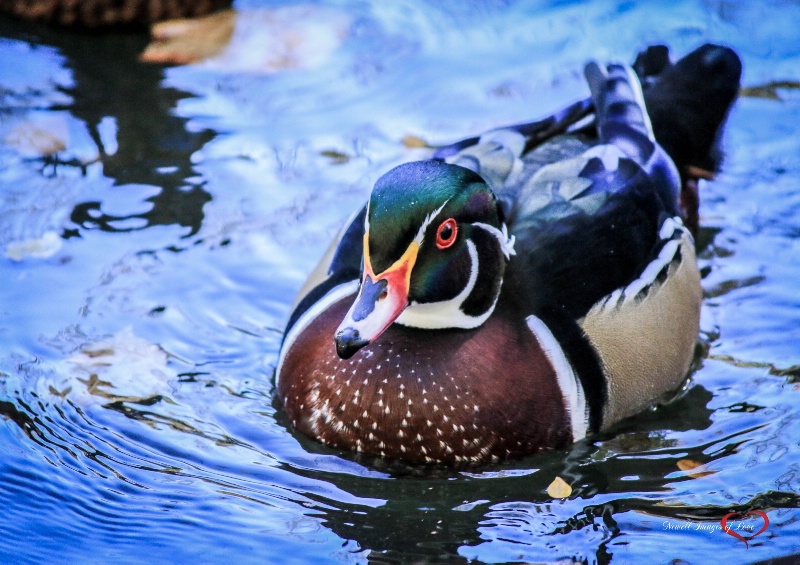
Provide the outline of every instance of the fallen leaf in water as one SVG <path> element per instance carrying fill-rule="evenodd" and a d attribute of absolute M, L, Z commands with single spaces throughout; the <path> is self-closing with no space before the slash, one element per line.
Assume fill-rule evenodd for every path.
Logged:
<path fill-rule="evenodd" d="M 58 396 L 62 398 L 66 398 L 67 394 L 72 391 L 72 387 L 68 387 L 65 389 L 61 391 L 56 390 L 52 385 L 48 385 L 49 391 L 52 395 Z"/>
<path fill-rule="evenodd" d="M 682 459 L 677 462 L 678 468 L 689 476 L 693 478 L 699 478 L 710 475 L 715 473 L 712 471 L 707 471 L 689 472 L 704 466 L 703 463 L 694 460 L 688 459 Z"/>
<path fill-rule="evenodd" d="M 167 64 L 186 64 L 195 63 L 217 55 L 229 44 L 236 23 L 237 13 L 233 10 L 226 10 L 195 19 L 178 19 L 161 22 L 152 26 L 151 31 L 153 40 L 140 56 L 140 60 L 145 62 Z"/>
<path fill-rule="evenodd" d="M 424 139 L 413 135 L 409 134 L 403 137 L 402 140 L 403 145 L 408 148 L 432 148 Z"/>
<path fill-rule="evenodd" d="M 347 154 L 334 150 L 321 150 L 321 155 L 329 158 L 335 164 L 344 164 L 349 162 L 350 158 Z"/>
<path fill-rule="evenodd" d="M 126 402 L 148 405 L 161 401 L 169 392 L 168 383 L 176 374 L 169 364 L 169 357 L 162 348 L 139 337 L 128 327 L 105 339 L 85 344 L 59 363 L 63 368 L 54 373 L 54 378 L 42 382 L 50 393 L 63 397 L 68 396 L 70 400 L 79 404 L 89 404 L 97 401 Z"/>
<path fill-rule="evenodd" d="M 59 251 L 63 245 L 63 241 L 57 232 L 51 231 L 47 231 L 39 238 L 35 238 L 12 242 L 8 243 L 6 247 L 6 255 L 9 259 L 19 262 L 26 258 L 49 258 Z"/>
<path fill-rule="evenodd" d="M 27 121 L 18 125 L 6 135 L 4 142 L 15 149 L 23 156 L 32 158 L 53 155 L 66 149 L 66 128 L 61 124 L 49 124 Z"/>
<path fill-rule="evenodd" d="M 547 494 L 551 497 L 561 499 L 569 497 L 572 492 L 572 487 L 561 478 L 557 476 L 550 484 L 547 489 Z"/>
<path fill-rule="evenodd" d="M 240 71 L 274 73 L 287 70 L 315 68 L 325 63 L 347 35 L 350 18 L 340 10 L 309 5 L 298 5 L 240 11 L 228 10 L 200 18 L 173 20 L 159 23 L 152 27 L 153 40 L 140 57 L 141 61 L 166 64 L 202 63 L 207 66 L 227 71 Z"/>

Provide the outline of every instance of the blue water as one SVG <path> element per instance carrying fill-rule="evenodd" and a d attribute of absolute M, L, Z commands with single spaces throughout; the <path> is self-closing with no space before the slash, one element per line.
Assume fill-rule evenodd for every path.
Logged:
<path fill-rule="evenodd" d="M 800 79 L 800 4 L 686 0 L 668 5 L 644 2 L 392 2 L 370 1 L 317 4 L 296 21 L 304 50 L 293 64 L 254 60 L 276 46 L 263 30 L 265 1 L 238 1 L 245 22 L 226 57 L 189 67 L 160 67 L 137 62 L 148 38 L 136 35 L 84 36 L 0 18 L 0 415 L 0 563 L 134 563 L 477 562 L 560 561 L 662 563 L 751 562 L 800 552 L 800 292 L 800 90 L 779 87 L 776 98 L 742 97 L 731 114 L 722 173 L 701 187 L 705 302 L 697 368 L 685 392 L 673 402 L 563 450 L 468 472 L 410 469 L 333 450 L 294 434 L 272 402 L 273 376 L 281 335 L 295 294 L 340 225 L 364 200 L 374 180 L 393 165 L 427 155 L 402 143 L 406 134 L 444 144 L 498 125 L 533 119 L 587 94 L 580 70 L 588 58 L 627 60 L 649 43 L 667 43 L 678 56 L 708 40 L 734 46 L 744 61 L 744 85 Z M 718 529 L 725 514 L 756 509 L 765 512 L 770 524 L 748 545 Z M 573 486 L 570 498 L 553 501 L 545 490 L 557 475 Z M 753 514 L 739 525 L 759 529 L 764 521 Z"/>

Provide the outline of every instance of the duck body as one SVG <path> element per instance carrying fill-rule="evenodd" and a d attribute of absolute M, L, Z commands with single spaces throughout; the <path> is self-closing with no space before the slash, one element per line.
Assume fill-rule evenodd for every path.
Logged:
<path fill-rule="evenodd" d="M 501 129 L 439 149 L 430 160 L 408 163 L 391 170 L 376 183 L 367 205 L 348 221 L 301 292 L 288 325 L 277 370 L 277 395 L 294 427 L 326 444 L 386 457 L 426 463 L 482 463 L 564 446 L 647 408 L 678 387 L 687 376 L 697 335 L 702 294 L 690 226 L 693 210 L 687 210 L 683 195 L 691 180 L 683 170 L 707 157 L 717 137 L 677 164 L 659 144 L 648 110 L 659 117 L 664 138 L 672 143 L 667 94 L 690 73 L 705 90 L 688 109 L 702 117 L 721 106 L 713 126 L 717 135 L 737 89 L 741 68 L 735 53 L 723 47 L 704 46 L 673 66 L 651 50 L 637 59 L 637 70 L 657 101 L 648 107 L 635 74 L 627 65 L 587 65 L 586 74 L 592 96 L 542 121 Z M 707 80 L 711 71 L 725 76 L 717 82 Z"/>

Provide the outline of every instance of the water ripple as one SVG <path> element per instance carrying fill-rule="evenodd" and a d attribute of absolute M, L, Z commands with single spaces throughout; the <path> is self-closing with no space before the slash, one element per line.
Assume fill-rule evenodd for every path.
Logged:
<path fill-rule="evenodd" d="M 643 2 L 421 2 L 345 2 L 319 8 L 312 27 L 331 40 L 305 64 L 260 73 L 229 56 L 226 64 L 165 68 L 136 61 L 148 39 L 120 34 L 92 37 L 0 19 L 0 59 L 17 62 L 0 70 L 0 432 L 1 562 L 237 563 L 535 561 L 624 562 L 742 560 L 742 542 L 720 531 L 720 520 L 729 513 L 763 509 L 771 521 L 765 534 L 750 541 L 747 559 L 759 560 L 796 553 L 800 483 L 798 388 L 800 310 L 796 285 L 800 256 L 800 193 L 797 189 L 800 101 L 795 91 L 781 88 L 779 99 L 742 98 L 730 116 L 723 169 L 715 181 L 702 183 L 703 340 L 692 379 L 673 401 L 566 449 L 480 469 L 421 469 L 331 449 L 294 433 L 272 401 L 274 366 L 293 296 L 343 220 L 365 200 L 371 183 L 392 165 L 427 155 L 424 149 L 404 147 L 405 134 L 440 144 L 502 124 L 535 118 L 586 94 L 580 68 L 588 58 L 627 60 L 647 43 L 666 42 L 679 54 L 707 40 L 727 43 L 743 54 L 746 85 L 798 79 L 799 54 L 792 20 L 798 6 L 787 0 L 770 5 L 688 0 L 661 6 Z M 554 501 L 546 491 L 557 476 L 573 487 L 571 497 Z M 251 0 L 236 3 L 243 10 L 268 11 L 273 5 Z"/>

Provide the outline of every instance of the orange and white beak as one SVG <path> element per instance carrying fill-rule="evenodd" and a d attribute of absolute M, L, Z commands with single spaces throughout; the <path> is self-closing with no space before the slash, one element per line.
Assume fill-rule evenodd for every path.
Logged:
<path fill-rule="evenodd" d="M 374 273 L 370 261 L 367 231 L 364 235 L 364 270 L 361 287 L 355 301 L 337 330 L 334 338 L 338 356 L 343 359 L 351 358 L 358 350 L 378 338 L 400 315 L 409 303 L 409 293 L 411 273 L 417 258 L 419 244 L 414 240 L 404 253 L 394 264 L 378 275 Z"/>

